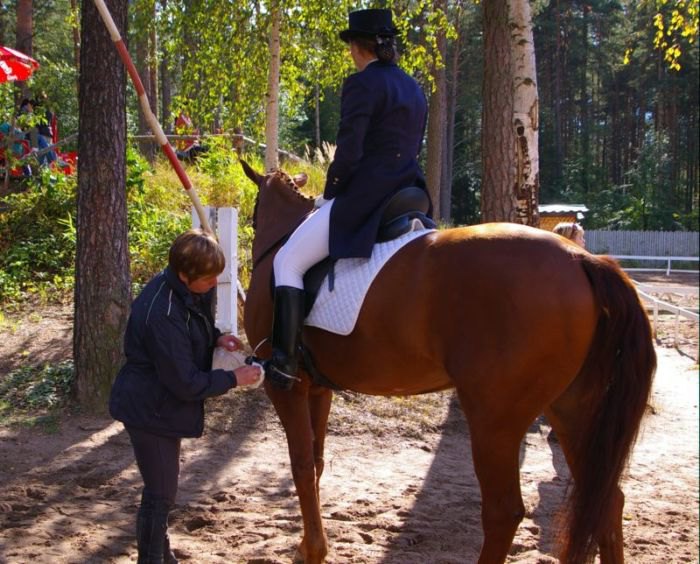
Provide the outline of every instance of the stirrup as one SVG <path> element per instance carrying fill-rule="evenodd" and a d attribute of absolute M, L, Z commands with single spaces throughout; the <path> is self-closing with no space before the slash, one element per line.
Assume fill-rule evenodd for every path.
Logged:
<path fill-rule="evenodd" d="M 287 391 L 291 390 L 294 384 L 294 381 L 301 382 L 301 378 L 287 373 L 281 370 L 272 363 L 271 360 L 263 360 L 251 355 L 245 359 L 245 363 L 249 365 L 256 363 L 261 364 L 264 370 L 265 376 L 273 385 Z"/>

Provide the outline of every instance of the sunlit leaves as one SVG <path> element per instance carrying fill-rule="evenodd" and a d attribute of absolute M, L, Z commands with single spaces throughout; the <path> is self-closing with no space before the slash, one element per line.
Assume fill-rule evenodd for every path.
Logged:
<path fill-rule="evenodd" d="M 654 0 L 656 4 L 656 12 L 653 18 L 654 36 L 653 43 L 655 48 L 663 52 L 663 57 L 671 69 L 678 71 L 682 68 L 680 61 L 684 49 L 690 48 L 697 42 L 698 32 L 699 0 Z"/>

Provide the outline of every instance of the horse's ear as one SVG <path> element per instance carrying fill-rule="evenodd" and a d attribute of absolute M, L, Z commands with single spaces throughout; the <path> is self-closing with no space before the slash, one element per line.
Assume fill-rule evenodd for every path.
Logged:
<path fill-rule="evenodd" d="M 306 185 L 306 184 L 308 180 L 308 176 L 307 174 L 302 172 L 297 174 L 293 177 L 293 181 L 297 187 L 301 188 Z"/>
<path fill-rule="evenodd" d="M 240 162 L 246 176 L 257 185 L 260 186 L 261 176 L 251 168 L 246 161 L 239 157 L 239 162 Z"/>

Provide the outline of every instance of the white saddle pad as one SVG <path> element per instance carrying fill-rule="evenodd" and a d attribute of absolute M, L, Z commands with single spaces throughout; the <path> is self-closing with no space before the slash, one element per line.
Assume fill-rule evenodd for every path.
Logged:
<path fill-rule="evenodd" d="M 384 265 L 398 250 L 411 241 L 433 231 L 432 229 L 420 229 L 405 234 L 393 240 L 375 245 L 370 258 L 351 258 L 338 260 L 335 265 L 334 290 L 330 291 L 328 287 L 328 278 L 324 280 L 313 307 L 305 321 L 306 325 L 317 327 L 341 335 L 348 335 L 353 331 L 365 296 L 373 280 Z"/>

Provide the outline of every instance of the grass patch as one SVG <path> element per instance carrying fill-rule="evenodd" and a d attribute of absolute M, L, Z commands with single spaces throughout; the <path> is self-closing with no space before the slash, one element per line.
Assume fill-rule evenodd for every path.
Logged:
<path fill-rule="evenodd" d="M 47 432 L 57 432 L 62 410 L 69 405 L 74 376 L 74 369 L 72 359 L 55 364 L 46 364 L 38 366 L 24 366 L 9 373 L 0 383 L 0 425 L 19 425 L 42 429 Z"/>

